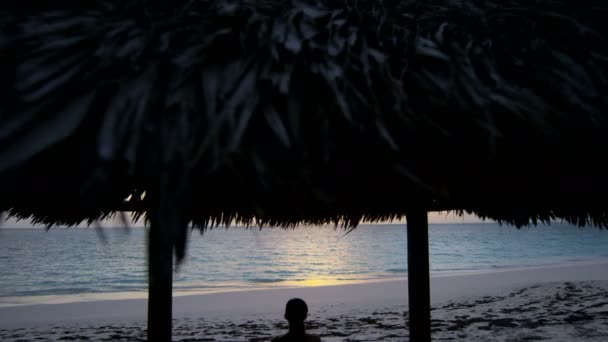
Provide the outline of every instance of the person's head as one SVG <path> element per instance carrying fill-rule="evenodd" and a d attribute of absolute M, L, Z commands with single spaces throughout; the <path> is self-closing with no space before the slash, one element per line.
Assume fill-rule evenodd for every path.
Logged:
<path fill-rule="evenodd" d="M 286 305 L 285 314 L 285 319 L 290 322 L 302 322 L 306 319 L 308 312 L 308 308 L 306 303 L 302 299 L 298 298 L 293 298 L 288 301 Z"/>

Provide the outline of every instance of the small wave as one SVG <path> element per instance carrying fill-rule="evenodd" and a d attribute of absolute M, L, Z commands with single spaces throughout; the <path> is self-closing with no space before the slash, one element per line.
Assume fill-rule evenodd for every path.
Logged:
<path fill-rule="evenodd" d="M 174 285 L 174 290 L 212 290 L 232 288 L 247 288 L 256 285 L 251 285 L 236 283 L 222 283 L 218 284 L 186 284 L 182 285 L 178 284 Z"/>
<path fill-rule="evenodd" d="M 392 269 L 387 269 L 386 272 L 393 273 L 406 273 L 407 271 L 407 269 L 401 268 L 390 268 Z"/>
<path fill-rule="evenodd" d="M 118 282 L 126 284 L 145 284 L 147 283 L 140 278 L 129 278 L 129 276 L 118 276 L 115 282 L 119 283 Z"/>
<path fill-rule="evenodd" d="M 130 291 L 134 291 L 145 290 L 146 288 L 145 286 L 129 285 L 114 285 L 109 287 L 109 289 L 113 292 Z"/>
<path fill-rule="evenodd" d="M 251 279 L 248 279 L 249 282 L 258 283 L 272 283 L 285 281 L 282 279 L 278 279 L 260 278 L 255 278 Z"/>
<path fill-rule="evenodd" d="M 83 287 L 84 288 L 71 287 L 73 288 L 58 288 L 48 289 L 28 290 L 24 290 L 14 291 L 8 295 L 15 296 L 31 296 L 52 295 L 66 295 L 75 294 L 92 293 L 101 292 L 95 289 Z"/>
<path fill-rule="evenodd" d="M 276 271 L 278 270 L 266 270 L 262 273 L 269 274 L 286 275 L 290 275 L 297 274 L 300 273 L 296 271 L 284 270 Z"/>
<path fill-rule="evenodd" d="M 380 276 L 381 277 L 365 277 L 347 278 L 336 278 L 337 281 L 347 281 L 352 282 L 361 281 L 376 280 L 379 278 L 385 278 Z"/>

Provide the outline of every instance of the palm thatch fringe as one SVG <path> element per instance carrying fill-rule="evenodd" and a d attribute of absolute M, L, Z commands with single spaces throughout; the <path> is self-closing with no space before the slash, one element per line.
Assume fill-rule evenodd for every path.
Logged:
<path fill-rule="evenodd" d="M 608 7 L 603 1 L 502 0 L 452 1 L 307 0 L 289 1 L 107 1 L 83 3 L 77 8 L 37 1 L 21 1 L 19 5 L 0 9 L 0 185 L 0 208 L 12 216 L 46 224 L 71 224 L 103 218 L 122 208 L 135 207 L 137 216 L 156 207 L 141 194 L 159 186 L 174 195 L 162 198 L 180 206 L 185 218 L 175 229 L 185 230 L 189 223 L 199 228 L 234 222 L 250 225 L 286 226 L 330 223 L 351 228 L 359 222 L 402 218 L 408 208 L 443 208 L 469 212 L 519 226 L 554 219 L 606 227 L 607 168 L 602 159 L 608 147 L 608 52 L 606 20 Z"/>

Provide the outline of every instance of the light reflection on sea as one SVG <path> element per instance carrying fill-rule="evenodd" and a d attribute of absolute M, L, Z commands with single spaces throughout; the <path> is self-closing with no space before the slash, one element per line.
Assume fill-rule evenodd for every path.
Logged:
<path fill-rule="evenodd" d="M 295 286 L 319 286 L 404 277 L 407 271 L 406 252 L 406 231 L 404 225 L 363 225 L 349 234 L 331 227 L 305 227 L 294 230 L 271 229 L 217 228 L 202 234 L 192 232 L 186 259 L 176 272 L 174 286 L 176 295 L 232 290 Z M 0 229 L 0 306 L 40 302 L 95 300 L 113 298 L 146 298 L 145 229 L 134 228 L 127 232 L 121 229 L 106 229 L 105 233 L 108 243 L 104 243 L 93 229 L 56 229 L 46 232 L 42 229 Z M 608 232 L 592 228 L 578 228 L 565 224 L 519 229 L 490 223 L 486 224 L 450 224 L 430 225 L 431 269 L 432 274 L 466 273 L 500 269 L 579 262 L 608 257 Z"/>

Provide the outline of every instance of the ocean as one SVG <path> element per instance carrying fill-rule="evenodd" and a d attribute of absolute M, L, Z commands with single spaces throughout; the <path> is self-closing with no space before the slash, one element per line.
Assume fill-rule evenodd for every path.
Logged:
<path fill-rule="evenodd" d="M 302 227 L 294 229 L 232 227 L 228 229 L 217 227 L 202 234 L 194 230 L 190 236 L 186 260 L 175 269 L 174 292 L 178 294 L 284 286 L 313 286 L 405 277 L 407 272 L 406 226 L 402 224 L 382 225 L 362 225 L 350 233 L 331 227 Z M 119 228 L 103 229 L 101 233 L 95 229 L 4 229 L 0 230 L 0 306 L 79 300 L 144 297 L 147 289 L 145 228 Z M 436 275 L 454 273 L 483 272 L 490 270 L 586 262 L 608 258 L 608 231 L 589 227 L 581 228 L 562 223 L 518 229 L 493 223 L 469 224 L 432 224 L 429 229 L 431 273 Z"/>

